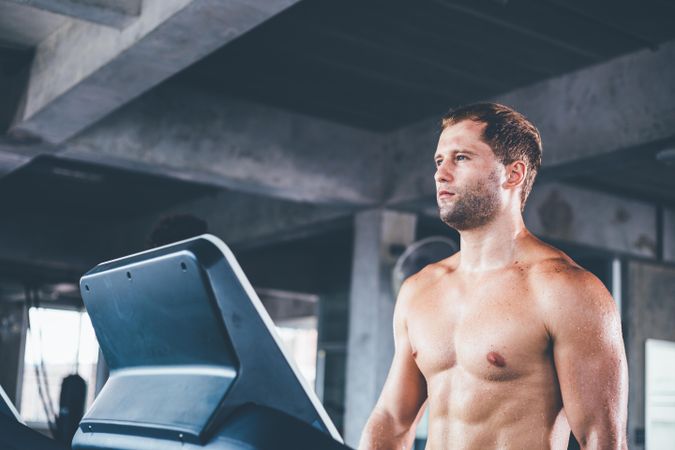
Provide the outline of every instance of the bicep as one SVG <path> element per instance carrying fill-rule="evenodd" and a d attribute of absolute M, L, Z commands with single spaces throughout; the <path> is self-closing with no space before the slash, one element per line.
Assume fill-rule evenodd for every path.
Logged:
<path fill-rule="evenodd" d="M 376 407 L 380 411 L 389 413 L 396 421 L 403 425 L 412 424 L 426 398 L 426 384 L 424 378 L 411 355 L 406 353 L 404 349 L 398 348 L 394 357 L 386 380 Z"/>
<path fill-rule="evenodd" d="M 626 418 L 627 374 L 625 355 L 619 316 L 613 301 L 604 288 L 592 287 L 575 298 L 560 299 L 569 303 L 555 321 L 553 339 L 553 355 L 565 412 L 573 433 L 581 443 L 605 442 L 623 438 Z"/>

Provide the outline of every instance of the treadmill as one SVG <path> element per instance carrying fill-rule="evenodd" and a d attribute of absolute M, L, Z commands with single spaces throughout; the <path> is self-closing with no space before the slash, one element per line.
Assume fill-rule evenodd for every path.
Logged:
<path fill-rule="evenodd" d="M 16 409 L 0 385 L 0 449 L 5 450 L 67 450 L 66 447 L 26 426 L 21 419 Z"/>
<path fill-rule="evenodd" d="M 198 237 L 100 264 L 84 275 L 80 282 L 81 293 L 110 372 L 110 377 L 80 424 L 71 447 L 78 450 L 148 450 L 152 449 L 209 450 L 342 450 L 347 449 L 319 400 L 284 350 L 270 318 L 229 248 L 215 236 L 206 234 Z"/>

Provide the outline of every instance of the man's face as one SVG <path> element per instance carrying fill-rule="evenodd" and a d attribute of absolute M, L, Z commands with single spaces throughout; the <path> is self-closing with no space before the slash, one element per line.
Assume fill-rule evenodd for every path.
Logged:
<path fill-rule="evenodd" d="M 441 219 L 449 226 L 460 231 L 473 229 L 489 223 L 495 216 L 500 208 L 501 180 L 504 175 L 504 166 L 498 161 L 491 148 L 481 138 L 485 124 L 469 120 L 465 120 L 445 128 L 441 134 L 435 156 L 436 170 L 435 177 L 438 204 Z"/>

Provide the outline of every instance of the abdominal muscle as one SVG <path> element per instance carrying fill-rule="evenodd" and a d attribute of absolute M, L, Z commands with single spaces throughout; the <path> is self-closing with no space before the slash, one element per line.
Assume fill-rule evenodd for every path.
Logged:
<path fill-rule="evenodd" d="M 463 370 L 460 365 L 432 376 L 427 382 L 428 388 L 429 427 L 426 450 L 520 450 L 524 449 L 565 450 L 569 439 L 569 426 L 563 412 L 557 381 L 541 374 L 531 374 L 524 378 L 502 381 L 480 379 Z"/>

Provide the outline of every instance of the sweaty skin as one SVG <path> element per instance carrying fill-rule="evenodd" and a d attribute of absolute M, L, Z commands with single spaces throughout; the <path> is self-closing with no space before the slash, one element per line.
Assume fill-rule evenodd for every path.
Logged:
<path fill-rule="evenodd" d="M 619 317 L 614 301 L 601 282 L 562 252 L 538 240 L 523 226 L 518 189 L 525 169 L 524 164 L 500 165 L 489 147 L 480 140 L 481 124 L 465 120 L 446 129 L 439 140 L 436 180 L 438 190 L 451 191 L 452 195 L 439 195 L 438 201 L 442 216 L 461 218 L 461 214 L 451 214 L 456 203 L 468 195 L 465 186 L 482 186 L 476 195 L 490 198 L 496 209 L 484 208 L 486 218 L 478 228 L 460 229 L 461 251 L 446 260 L 430 265 L 406 281 L 400 291 L 394 314 L 395 355 L 382 393 L 362 435 L 359 450 L 399 450 L 411 448 L 415 426 L 424 403 L 429 411 L 427 450 L 566 450 L 571 430 L 584 449 L 626 449 L 627 371 Z"/>

